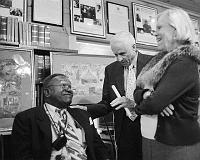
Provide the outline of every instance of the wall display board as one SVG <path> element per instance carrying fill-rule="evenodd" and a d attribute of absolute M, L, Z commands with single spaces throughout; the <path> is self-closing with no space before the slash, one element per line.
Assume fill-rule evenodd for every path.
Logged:
<path fill-rule="evenodd" d="M 114 61 L 115 61 L 115 58 L 110 56 L 99 56 L 83 55 L 77 54 L 77 55 L 58 52 L 52 52 L 50 56 L 52 64 L 52 73 L 62 73 L 68 76 L 72 83 L 72 87 L 74 91 L 74 95 L 73 99 L 72 104 L 87 104 L 96 103 L 100 101 L 102 96 L 102 92 L 105 66 L 109 64 Z"/>
<path fill-rule="evenodd" d="M 108 25 L 108 33 L 110 34 L 114 34 L 121 31 L 128 31 L 129 33 L 129 10 L 128 6 L 120 5 L 121 4 L 112 3 L 107 1 L 107 9 Z M 119 24 L 120 22 L 120 26 Z"/>
<path fill-rule="evenodd" d="M 96 37 L 100 37 L 105 38 L 105 28 L 104 9 L 103 0 L 70 0 L 71 4 L 71 32 L 76 34 L 92 36 Z"/>
<path fill-rule="evenodd" d="M 47 23 L 57 25 L 62 25 L 63 23 L 63 0 L 33 0 L 33 21 Z"/>
<path fill-rule="evenodd" d="M 25 7 L 26 3 L 24 2 L 27 0 L 0 0 L 0 16 L 11 17 L 18 18 L 18 20 L 23 21 L 25 18 Z"/>
<path fill-rule="evenodd" d="M 149 45 L 157 46 L 156 38 L 155 35 L 156 27 L 156 23 L 157 9 L 146 6 L 139 4 L 132 3 L 133 14 L 134 22 L 134 26 L 136 42 L 137 43 Z"/>
<path fill-rule="evenodd" d="M 33 65 L 32 58 L 32 53 L 31 51 L 23 50 L 1 49 L 0 47 L 0 133 L 5 132 L 11 130 L 13 121 L 14 118 L 17 113 L 32 107 L 34 103 L 34 93 L 33 89 L 34 84 L 32 70 L 33 70 L 32 63 Z"/>

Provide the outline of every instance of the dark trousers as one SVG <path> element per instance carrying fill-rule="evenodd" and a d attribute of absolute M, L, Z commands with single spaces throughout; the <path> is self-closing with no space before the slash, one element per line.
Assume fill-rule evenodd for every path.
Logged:
<path fill-rule="evenodd" d="M 151 140 L 143 137 L 142 140 L 143 158 L 143 160 L 200 160 L 200 142 L 193 145 L 185 146 L 174 146 L 168 145 L 158 142 L 155 140 Z"/>
<path fill-rule="evenodd" d="M 142 140 L 140 128 L 140 120 L 139 118 L 134 121 L 134 122 L 130 120 L 126 115 L 123 120 L 120 136 L 119 141 L 117 145 L 118 147 L 118 159 L 116 160 L 142 160 Z"/>

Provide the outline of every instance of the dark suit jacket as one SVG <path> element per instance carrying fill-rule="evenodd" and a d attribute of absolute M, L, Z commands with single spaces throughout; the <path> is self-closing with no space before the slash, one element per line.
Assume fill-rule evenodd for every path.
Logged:
<path fill-rule="evenodd" d="M 122 125 L 124 122 L 124 117 L 126 117 L 125 109 L 121 109 L 117 111 L 112 110 L 114 109 L 110 106 L 110 102 L 114 100 L 116 96 L 111 87 L 111 85 L 115 85 L 121 96 L 125 96 L 124 81 L 124 69 L 120 62 L 117 61 L 112 63 L 105 68 L 105 75 L 103 89 L 102 101 L 97 104 L 87 106 L 89 111 L 93 118 L 97 118 L 105 115 L 112 111 L 114 111 L 114 118 L 115 122 L 114 121 L 115 129 L 116 141 L 119 147 L 120 136 L 122 129 Z M 148 55 L 138 54 L 137 63 L 137 69 L 136 78 L 144 66 L 144 65 L 153 57 Z M 139 122 L 139 117 L 138 119 L 134 121 L 134 123 L 138 123 L 137 126 L 137 130 L 139 129 L 140 131 Z"/>
<path fill-rule="evenodd" d="M 15 154 L 16 159 L 21 160 L 49 160 L 50 158 L 52 147 L 51 148 L 52 142 L 51 123 L 48 116 L 45 111 L 43 107 L 35 107 L 20 113 L 16 115 L 13 126 L 12 134 L 13 150 Z M 95 129 L 93 125 L 90 125 L 88 112 L 77 109 L 70 109 L 69 107 L 68 111 L 83 128 L 85 132 L 85 136 L 87 145 L 86 153 L 88 157 L 88 160 L 105 160 L 108 156 L 107 151 L 103 143 Z"/>

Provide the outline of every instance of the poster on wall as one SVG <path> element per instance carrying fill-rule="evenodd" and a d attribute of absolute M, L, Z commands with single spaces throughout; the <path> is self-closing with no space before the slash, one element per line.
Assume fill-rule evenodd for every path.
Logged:
<path fill-rule="evenodd" d="M 93 36 L 94 37 L 100 37 L 105 38 L 105 28 L 104 9 L 103 0 L 71 0 L 71 33 L 83 35 Z"/>
<path fill-rule="evenodd" d="M 31 51 L 23 50 L 18 50 L 0 49 L 0 133 L 2 133 L 11 130 L 13 121 L 15 116 L 17 113 L 27 109 L 33 107 L 34 101 L 34 96 L 33 85 L 34 87 L 32 71 L 33 69 L 32 64 L 32 53 Z"/>
<path fill-rule="evenodd" d="M 157 9 L 139 4 L 132 3 L 133 14 L 134 22 L 134 26 L 136 42 L 137 43 L 148 45 L 158 46 L 157 45 L 155 34 L 156 28 L 156 23 Z"/>
<path fill-rule="evenodd" d="M 26 0 L 0 0 L 0 16 L 10 17 L 19 18 L 17 19 L 21 21 L 25 20 L 26 15 L 25 14 L 26 11 L 24 9 L 26 8 L 24 7 L 26 4 Z"/>
<path fill-rule="evenodd" d="M 121 5 L 119 4 L 108 2 L 107 3 L 107 9 L 108 25 L 108 33 L 113 34 L 117 33 L 121 31 L 125 31 L 129 32 L 129 10 L 128 6 Z M 120 21 L 120 26 L 119 24 Z"/>
<path fill-rule="evenodd" d="M 102 97 L 102 92 L 104 76 L 105 66 L 115 61 L 115 57 L 111 56 L 84 55 L 76 54 L 78 55 L 71 54 L 69 55 L 65 53 L 52 52 L 50 56 L 51 56 L 52 64 L 52 73 L 60 73 L 64 74 L 69 78 L 72 83 L 72 88 L 74 92 L 74 96 L 73 99 L 72 104 L 87 104 L 96 103 L 100 101 Z"/>

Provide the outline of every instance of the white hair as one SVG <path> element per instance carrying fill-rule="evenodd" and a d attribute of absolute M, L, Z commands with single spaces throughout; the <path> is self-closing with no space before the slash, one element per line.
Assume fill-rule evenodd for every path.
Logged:
<path fill-rule="evenodd" d="M 194 27 L 190 18 L 187 12 L 180 8 L 171 8 L 173 9 L 168 9 L 164 11 L 158 15 L 158 18 L 163 15 L 167 15 L 169 19 L 169 24 L 176 29 L 177 33 L 177 40 L 184 43 L 185 42 L 190 42 L 192 45 L 195 41 L 195 32 Z"/>
<path fill-rule="evenodd" d="M 120 43 L 127 47 L 132 47 L 135 43 L 135 39 L 131 33 L 130 32 L 122 31 L 120 32 L 119 32 L 111 38 L 110 43 L 112 49 L 112 46 L 114 46 L 118 43 Z"/>

